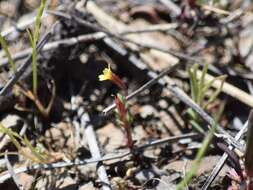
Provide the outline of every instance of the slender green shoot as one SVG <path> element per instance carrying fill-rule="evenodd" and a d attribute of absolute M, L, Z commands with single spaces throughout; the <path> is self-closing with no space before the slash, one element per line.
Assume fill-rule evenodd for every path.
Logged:
<path fill-rule="evenodd" d="M 35 28 L 33 34 L 30 32 L 28 32 L 32 48 L 32 60 L 33 82 L 33 91 L 34 95 L 37 95 L 37 88 L 38 84 L 37 84 L 38 79 L 37 72 L 37 52 L 36 48 L 37 42 L 39 38 L 40 35 L 41 19 L 45 6 L 46 2 L 46 0 L 41 0 L 41 3 L 37 13 L 35 24 Z"/>
<path fill-rule="evenodd" d="M 39 160 L 45 162 L 47 158 L 47 156 L 43 151 L 43 153 L 38 149 L 35 147 L 33 147 L 33 146 L 27 138 L 28 137 L 24 136 L 23 141 L 23 142 L 30 150 L 35 157 Z"/>
<path fill-rule="evenodd" d="M 192 98 L 201 108 L 206 109 L 209 104 L 210 104 L 217 98 L 223 87 L 226 77 L 225 75 L 219 76 L 210 81 L 206 81 L 206 75 L 208 71 L 208 66 L 206 63 L 202 70 L 201 74 L 198 78 L 198 74 L 197 74 L 199 67 L 196 63 L 193 66 L 188 69 L 188 72 L 190 80 L 191 96 Z M 204 131 L 201 126 L 201 120 L 200 120 L 198 115 L 195 111 L 190 108 L 187 111 L 187 112 L 190 118 L 190 122 L 194 129 L 195 128 L 199 133 L 204 133 Z M 221 82 L 221 85 L 210 95 L 207 98 L 207 93 L 212 86 L 213 83 L 218 80 L 222 81 Z"/>
<path fill-rule="evenodd" d="M 16 72 L 16 66 L 13 60 L 9 51 L 8 46 L 5 40 L 1 34 L 0 35 L 0 42 L 3 49 L 7 58 L 8 58 L 8 61 L 14 73 Z"/>
<path fill-rule="evenodd" d="M 22 137 L 17 133 L 8 128 L 5 128 L 0 122 L 0 132 L 1 132 L 5 134 L 9 137 L 11 141 L 21 154 L 26 158 L 34 162 L 41 163 L 46 163 L 48 158 L 48 154 L 46 152 L 42 152 L 36 148 L 32 146 L 32 145 L 29 140 L 25 136 L 24 138 Z M 30 151 L 31 153 L 24 151 L 23 147 L 27 147 Z"/>
<path fill-rule="evenodd" d="M 14 132 L 10 129 L 6 128 L 0 123 L 0 132 L 1 132 L 9 136 L 10 139 L 17 149 L 20 150 L 21 148 L 21 146 L 18 140 L 20 140 L 20 136 L 16 133 Z"/>
<path fill-rule="evenodd" d="M 202 160 L 202 158 L 206 152 L 215 132 L 216 126 L 217 125 L 213 126 L 208 134 L 204 140 L 202 145 L 200 149 L 198 151 L 196 157 L 190 170 L 186 175 L 184 179 L 177 185 L 176 190 L 183 190 L 192 179 L 195 174 L 197 171 Z"/>
<path fill-rule="evenodd" d="M 202 71 L 202 73 L 199 79 L 197 78 L 197 74 L 198 68 L 199 68 L 197 64 L 194 64 L 188 71 L 188 72 L 190 79 L 191 95 L 194 101 L 203 108 L 205 109 L 207 106 L 215 100 L 221 91 L 226 78 L 226 75 L 224 75 L 217 77 L 210 81 L 206 81 L 205 77 L 208 71 L 208 66 L 206 63 Z M 211 87 L 214 82 L 218 80 L 222 81 L 220 87 L 216 89 L 214 93 L 209 97 L 207 101 L 205 101 L 205 98 L 207 94 L 207 92 Z"/>

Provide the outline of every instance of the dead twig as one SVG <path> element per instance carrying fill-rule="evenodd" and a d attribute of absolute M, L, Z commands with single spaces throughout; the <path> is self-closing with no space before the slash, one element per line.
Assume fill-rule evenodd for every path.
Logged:
<path fill-rule="evenodd" d="M 86 113 L 85 113 L 83 108 L 82 107 L 78 109 L 78 114 L 81 120 L 81 126 L 84 130 L 87 142 L 88 142 L 89 149 L 91 153 L 93 159 L 101 159 L 101 154 L 99 148 L 98 142 L 97 141 L 95 132 L 92 125 L 91 126 L 89 115 Z M 111 190 L 109 178 L 108 178 L 106 170 L 102 162 L 98 162 L 97 167 L 97 173 L 99 178 L 102 183 L 102 189 L 105 190 Z"/>
<path fill-rule="evenodd" d="M 157 24 L 155 25 L 147 26 L 144 28 L 133 29 L 129 29 L 118 34 L 119 35 L 127 35 L 139 33 L 157 32 L 164 32 L 174 29 L 178 27 L 178 24 L 176 23 L 171 23 L 169 24 Z"/>
<path fill-rule="evenodd" d="M 218 163 L 216 165 L 207 179 L 205 183 L 202 187 L 201 190 L 207 190 L 216 177 L 219 173 L 224 165 L 228 157 L 228 154 L 227 153 L 223 153 L 222 157 L 220 158 Z M 242 136 L 247 132 L 248 123 L 249 119 L 243 126 L 240 131 L 236 134 L 235 139 L 235 140 L 239 141 Z M 232 146 L 227 147 L 231 150 L 232 150 L 235 148 Z"/>
<path fill-rule="evenodd" d="M 58 168 L 75 166 L 80 165 L 84 165 L 96 163 L 106 161 L 121 159 L 128 156 L 132 154 L 132 152 L 128 150 L 124 150 L 122 151 L 118 150 L 117 153 L 108 153 L 104 156 L 98 159 L 93 158 L 77 161 L 64 162 L 60 162 L 49 164 L 35 164 L 31 166 L 27 167 L 27 166 L 16 168 L 14 170 L 15 174 L 17 174 L 29 171 L 33 171 L 39 169 L 53 169 Z M 149 148 L 149 147 L 153 147 L 164 144 L 165 143 L 169 143 L 178 142 L 178 140 L 183 139 L 190 138 L 194 138 L 199 136 L 199 134 L 193 133 L 189 133 L 191 134 L 186 134 L 177 136 L 169 137 L 152 141 L 140 146 L 135 148 L 135 151 L 138 151 Z M 1 175 L 0 178 L 0 182 L 2 182 L 10 178 L 11 176 L 7 171 L 6 173 Z"/>
<path fill-rule="evenodd" d="M 93 159 L 101 159 L 101 155 L 99 147 L 94 129 L 91 123 L 89 115 L 85 112 L 84 108 L 79 106 L 79 102 L 76 97 L 72 96 L 71 100 L 72 106 L 71 105 L 72 109 L 77 111 L 77 115 L 74 121 L 74 125 L 78 130 L 76 136 L 77 134 L 77 139 L 75 140 L 80 140 L 80 130 L 84 130 L 85 139 L 87 142 Z M 102 184 L 102 189 L 105 190 L 111 190 L 110 182 L 105 168 L 102 162 L 98 162 L 97 167 L 97 173 L 100 180 Z M 76 121 L 80 119 L 80 122 Z M 81 142 L 77 142 L 75 143 L 80 143 L 81 145 Z"/>
<path fill-rule="evenodd" d="M 211 126 L 217 126 L 217 132 L 219 133 L 215 133 L 215 136 L 222 139 L 230 145 L 232 145 L 243 152 L 245 148 L 226 131 L 208 114 L 197 104 L 188 96 L 185 92 L 175 85 L 170 85 L 169 82 L 167 88 L 179 99 L 195 111 Z"/>
<path fill-rule="evenodd" d="M 223 88 L 220 90 L 223 92 L 234 98 L 238 99 L 239 100 L 246 105 L 253 107 L 253 96 L 238 88 L 232 85 L 227 82 L 224 82 Z M 221 81 L 219 80 L 215 80 L 215 82 L 211 85 L 215 88 L 220 88 L 221 84 Z M 207 81 L 210 81 L 214 79 L 215 77 L 207 73 L 205 77 L 206 82 Z M 201 71 L 198 70 L 197 73 L 197 78 L 200 78 L 201 74 Z"/>
<path fill-rule="evenodd" d="M 106 34 L 102 32 L 98 32 L 92 34 L 82 35 L 75 37 L 70 38 L 56 41 L 52 42 L 46 43 L 41 50 L 41 52 L 44 52 L 52 50 L 61 47 L 59 46 L 64 46 L 66 47 L 76 45 L 76 44 L 86 42 L 99 40 L 105 37 L 106 35 Z M 31 54 L 32 50 L 33 49 L 29 48 L 17 53 L 12 56 L 13 60 L 16 61 L 24 58 Z M 8 65 L 8 59 L 4 58 L 5 59 L 0 60 L 0 68 L 1 68 Z"/>
<path fill-rule="evenodd" d="M 4 31 L 1 32 L 1 34 L 4 38 L 10 34 L 16 31 L 17 32 L 25 30 L 27 27 L 33 24 L 34 24 L 34 23 L 36 19 L 34 16 L 33 18 L 32 18 L 28 20 L 23 21 L 17 24 L 15 25 L 17 26 L 13 26 Z M 48 14 L 44 13 L 41 18 L 44 19 L 47 15 Z"/>
<path fill-rule="evenodd" d="M 176 15 L 174 16 L 179 16 L 180 15 L 182 11 L 181 8 L 172 1 L 170 0 L 161 0 L 159 1 L 163 4 L 171 11 Z"/>
<path fill-rule="evenodd" d="M 13 180 L 19 190 L 23 190 L 24 189 L 22 185 L 21 185 L 17 176 L 16 177 L 16 173 L 15 173 L 13 168 L 10 162 L 9 163 L 8 155 L 8 151 L 6 151 L 5 154 L 4 158 L 5 158 L 6 165 L 9 173 Z"/>

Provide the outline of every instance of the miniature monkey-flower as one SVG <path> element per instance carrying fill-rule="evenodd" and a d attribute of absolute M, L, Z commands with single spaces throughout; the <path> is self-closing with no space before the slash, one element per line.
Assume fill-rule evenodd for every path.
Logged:
<path fill-rule="evenodd" d="M 117 75 L 113 73 L 110 67 L 110 66 L 109 64 L 107 69 L 106 67 L 103 71 L 103 74 L 99 75 L 99 81 L 102 81 L 109 80 L 113 82 L 115 84 L 120 88 L 124 90 L 126 90 L 127 89 L 125 84 L 123 82 Z"/>
<path fill-rule="evenodd" d="M 99 75 L 99 80 L 101 81 L 108 80 L 112 80 L 113 76 L 113 72 L 112 72 L 109 64 L 107 69 L 106 67 L 103 71 L 103 74 Z"/>

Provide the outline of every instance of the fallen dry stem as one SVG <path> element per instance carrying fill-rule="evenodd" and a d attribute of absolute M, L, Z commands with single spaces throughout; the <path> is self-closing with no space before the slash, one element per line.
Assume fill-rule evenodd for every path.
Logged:
<path fill-rule="evenodd" d="M 98 159 L 94 158 L 84 160 L 76 161 L 64 162 L 60 162 L 49 164 L 35 164 L 31 166 L 27 167 L 27 166 L 16 168 L 14 170 L 15 174 L 17 174 L 29 171 L 33 171 L 39 169 L 53 169 L 58 168 L 75 166 L 80 165 L 84 165 L 106 161 L 112 160 L 121 159 L 128 156 L 132 154 L 132 152 L 128 150 L 123 150 L 123 152 L 119 150 L 118 149 L 118 153 L 112 152 L 114 153 L 108 153 L 104 156 Z M 178 140 L 182 139 L 191 138 L 195 138 L 199 136 L 198 134 L 194 133 L 188 133 L 190 134 L 185 134 L 177 136 L 167 137 L 163 139 L 160 139 L 152 141 L 140 146 L 135 146 L 135 151 L 141 151 L 144 149 L 161 145 L 165 143 L 169 143 L 178 142 Z M 0 182 L 2 182 L 10 178 L 12 176 L 7 172 L 0 176 Z"/>
<path fill-rule="evenodd" d="M 56 89 L 55 84 L 52 80 L 52 92 L 50 100 L 47 106 L 48 107 L 44 107 L 40 100 L 38 99 L 40 98 L 31 91 L 29 90 L 24 90 L 24 88 L 19 87 L 19 90 L 28 98 L 33 101 L 36 106 L 41 114 L 44 116 L 42 117 L 48 118 L 49 115 L 53 105 L 55 99 L 56 93 Z"/>
<path fill-rule="evenodd" d="M 216 177 L 218 175 L 225 163 L 228 158 L 228 154 L 227 153 L 223 153 L 223 154 L 219 161 L 216 165 L 214 169 L 213 169 L 211 173 L 208 177 L 206 181 L 202 187 L 201 190 L 207 190 Z M 239 141 L 242 136 L 247 132 L 248 122 L 247 120 L 239 132 L 236 134 L 235 139 L 235 140 Z M 227 147 L 231 150 L 232 150 L 235 148 L 232 146 Z"/>
<path fill-rule="evenodd" d="M 239 100 L 245 104 L 253 108 L 253 96 L 252 96 L 240 89 L 232 85 L 227 82 L 224 82 L 223 87 L 221 91 L 230 96 L 234 98 Z M 220 88 L 222 81 L 220 80 L 215 80 L 212 84 L 213 87 L 217 89 Z M 205 77 L 206 82 L 207 81 L 210 81 L 216 78 L 207 73 Z M 201 76 L 201 72 L 199 69 L 197 72 L 197 78 L 199 79 Z"/>

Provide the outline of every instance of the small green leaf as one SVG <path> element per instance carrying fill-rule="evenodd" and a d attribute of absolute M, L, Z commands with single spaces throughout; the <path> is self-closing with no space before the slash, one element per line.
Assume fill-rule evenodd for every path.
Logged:
<path fill-rule="evenodd" d="M 34 147 L 32 145 L 29 140 L 28 140 L 26 136 L 24 136 L 23 141 L 24 144 L 30 149 L 32 153 L 36 158 L 42 162 L 45 162 L 46 158 L 47 157 L 43 154 L 37 151 L 38 150 Z"/>
<path fill-rule="evenodd" d="M 0 123 L 0 132 L 4 133 L 4 134 L 8 135 L 11 141 L 19 151 L 21 148 L 21 146 L 17 139 L 18 136 L 19 138 L 19 135 L 18 135 L 10 129 L 6 128 Z"/>
<path fill-rule="evenodd" d="M 207 102 L 203 107 L 204 109 L 211 103 L 215 100 L 220 93 L 223 87 L 226 77 L 225 75 L 217 77 L 216 76 L 215 80 L 220 80 L 221 82 L 221 83 L 220 87 L 216 89 L 214 93 L 210 96 Z M 213 82 L 215 82 L 214 80 Z"/>
<path fill-rule="evenodd" d="M 194 69 L 196 68 L 193 67 L 189 69 L 188 70 L 188 71 L 190 79 L 191 91 L 191 95 L 193 99 L 196 103 L 197 100 L 198 94 L 198 85 L 197 80 Z"/>
<path fill-rule="evenodd" d="M 205 134 L 205 131 L 203 130 L 203 126 L 202 128 L 195 120 L 190 120 L 190 123 L 195 130 L 202 134 Z"/>
<path fill-rule="evenodd" d="M 9 51 L 8 46 L 5 40 L 0 33 L 0 42 L 3 49 L 5 53 L 7 58 L 8 58 L 8 61 L 14 73 L 16 72 L 16 66 L 13 60 Z"/>
<path fill-rule="evenodd" d="M 25 135 L 25 138 L 23 138 L 17 133 L 8 128 L 5 128 L 0 122 L 0 132 L 4 133 L 5 134 L 9 137 L 11 141 L 21 154 L 26 158 L 35 162 L 46 162 L 47 154 L 43 153 L 41 153 L 34 147 L 32 145 L 26 137 Z M 32 153 L 33 154 L 27 154 L 22 148 L 22 146 L 23 145 L 29 148 Z M 21 141 L 22 145 L 21 146 L 20 142 L 18 141 Z"/>

